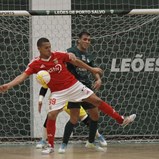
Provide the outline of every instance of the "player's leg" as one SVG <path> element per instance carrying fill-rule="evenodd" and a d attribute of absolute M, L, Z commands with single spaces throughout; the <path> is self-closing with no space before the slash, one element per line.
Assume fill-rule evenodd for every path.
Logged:
<path fill-rule="evenodd" d="M 48 154 L 53 152 L 54 150 L 54 139 L 56 128 L 56 120 L 58 113 L 59 115 L 60 110 L 55 110 L 53 111 L 52 111 L 48 113 L 48 117 L 46 125 L 47 131 L 47 137 L 49 145 L 42 150 L 42 154 Z"/>
<path fill-rule="evenodd" d="M 67 96 L 64 94 L 67 94 L 67 92 L 61 92 L 60 91 L 52 93 L 50 98 L 49 101 L 49 110 L 48 117 L 46 125 L 47 131 L 47 137 L 49 145 L 49 146 L 45 148 L 42 152 L 42 154 L 48 154 L 54 151 L 54 139 L 56 128 L 56 119 L 59 113 L 60 112 L 61 112 L 67 100 Z"/>
<path fill-rule="evenodd" d="M 84 102 L 86 102 L 90 103 L 95 106 L 99 108 L 97 109 L 100 109 L 103 113 L 108 115 L 115 119 L 119 124 L 122 124 L 124 120 L 124 118 L 117 113 L 110 105 L 106 103 L 94 94 L 94 92 L 90 89 L 84 85 L 80 82 L 79 82 L 75 84 L 77 85 L 76 89 L 77 91 L 75 92 L 74 90 L 74 96 L 79 98 L 80 99 Z M 78 91 L 77 89 L 78 87 Z"/>
<path fill-rule="evenodd" d="M 43 147 L 46 146 L 47 142 L 46 139 L 47 141 L 47 132 L 46 125 L 48 117 L 48 114 L 47 116 L 44 123 L 43 127 L 43 131 L 41 140 L 37 143 L 36 148 L 39 149 L 45 148 Z M 64 108 L 62 109 L 70 115 L 70 109 L 67 109 L 68 102 L 67 102 L 64 107 Z"/>
<path fill-rule="evenodd" d="M 89 109 L 88 110 L 90 116 L 89 131 L 89 135 L 88 142 L 90 143 L 94 143 L 95 139 L 96 132 L 98 127 L 98 120 L 99 116 L 98 115 L 98 111 L 96 107 Z M 86 104 L 86 105 L 90 104 L 91 103 L 87 103 L 87 104 L 85 102 L 81 105 L 83 106 L 83 104 Z"/>
<path fill-rule="evenodd" d="M 94 124 L 92 124 L 90 132 L 95 132 L 96 132 L 95 134 L 97 140 L 99 141 L 100 145 L 104 147 L 107 146 L 107 143 L 103 136 L 98 132 L 98 130 L 96 131 L 96 129 L 93 125 L 95 124 L 96 125 L 96 122 L 94 122 Z M 81 122 L 82 121 L 88 128 L 90 124 L 89 124 L 91 119 L 90 118 L 82 106 L 80 108 L 80 112 L 79 117 Z M 64 108 L 64 109 L 70 116 L 70 110 L 74 111 L 73 110 L 75 109 L 68 109 L 67 107 L 67 103 Z M 93 142 L 94 142 L 94 137 L 93 133 L 91 133 L 90 137 L 89 135 L 89 140 Z M 62 147 L 63 147 L 63 152 L 64 150 L 64 146 L 65 148 L 67 142 L 62 142 L 64 143 Z M 88 105 L 87 109 L 92 108 L 92 104 L 90 108 Z M 65 141 L 67 140 L 68 141 L 68 137 L 66 137 Z M 74 114 L 77 112 L 72 112 L 72 114 Z M 69 129 L 72 131 L 74 130 Z M 90 103 L 87 104 L 90 105 Z M 78 120 L 78 118 L 75 119 Z M 73 126 L 74 128 L 74 125 Z M 93 129 L 95 130 L 92 130 Z"/>
<path fill-rule="evenodd" d="M 133 122 L 136 117 L 136 116 L 137 115 L 133 114 L 129 116 L 124 118 L 123 116 L 119 115 L 120 114 L 116 112 L 110 105 L 106 103 L 98 97 L 93 93 L 93 94 L 88 97 L 89 98 L 84 99 L 84 101 L 88 102 L 94 105 L 105 114 L 109 115 L 111 117 L 117 121 L 117 122 L 123 126 L 125 126 L 132 122 Z"/>
<path fill-rule="evenodd" d="M 104 149 L 97 144 L 95 142 L 95 138 L 98 126 L 98 120 L 99 118 L 98 111 L 97 107 L 96 107 L 89 103 L 85 102 L 81 103 L 83 108 L 86 110 L 87 109 L 89 113 L 90 117 L 89 128 L 89 134 L 88 141 L 86 143 L 85 147 L 94 149 L 95 150 L 100 151 L 104 151 Z"/>
<path fill-rule="evenodd" d="M 65 128 L 63 138 L 63 144 L 64 142 L 67 146 L 70 137 L 73 131 L 74 126 L 77 124 L 79 117 L 79 108 L 71 108 L 70 111 L 70 119 L 65 126 Z"/>
<path fill-rule="evenodd" d="M 65 150 L 67 146 L 69 139 L 73 131 L 74 127 L 78 121 L 79 117 L 80 103 L 76 103 L 68 102 L 68 104 L 67 109 L 71 109 L 68 111 L 65 111 L 68 113 L 69 111 L 70 118 L 70 119 L 66 124 L 64 129 L 63 140 L 62 138 L 62 143 L 58 151 L 60 153 L 65 153 Z M 66 108 L 65 106 L 64 111 Z"/>
<path fill-rule="evenodd" d="M 99 142 L 101 146 L 107 146 L 107 143 L 103 136 L 98 132 L 97 127 L 97 121 L 93 121 L 96 120 L 98 120 L 98 115 L 97 111 L 95 111 L 96 115 L 97 116 L 93 116 L 94 113 L 91 111 L 92 113 L 91 114 L 93 119 L 92 122 L 90 118 L 82 106 L 80 108 L 80 112 L 79 117 L 82 122 L 89 127 L 90 126 L 90 130 L 89 132 L 91 132 L 89 136 L 88 142 L 93 143 L 95 139 L 95 135 L 96 137 L 96 138 Z M 75 124 L 78 119 L 76 113 L 77 110 L 73 109 L 67 109 L 67 103 L 64 108 L 64 109 L 70 116 L 70 110 L 73 110 L 71 111 L 73 115 L 75 115 L 76 119 L 75 117 Z M 62 138 L 66 141 L 64 142 L 63 140 L 63 146 L 60 147 L 64 147 L 59 151 L 65 151 L 64 148 L 67 145 L 69 137 L 70 137 L 70 133 L 68 138 L 68 136 Z M 89 103 L 87 103 L 85 107 L 85 109 L 95 108 L 93 107 L 95 106 L 93 106 Z M 76 104 L 72 107 L 76 107 L 77 106 L 77 102 Z M 91 125 L 90 125 L 90 121 L 91 121 Z M 84 103 L 81 104 L 84 105 Z M 71 126 L 74 127 L 74 126 L 75 125 Z M 71 132 L 72 131 L 70 127 Z"/>
<path fill-rule="evenodd" d="M 47 116 L 43 125 L 43 129 L 42 136 L 41 140 L 37 143 L 36 148 L 38 149 L 42 149 L 45 145 L 46 147 L 47 141 L 46 142 L 47 139 L 47 134 L 46 125 L 48 117 L 49 116 Z"/>
<path fill-rule="evenodd" d="M 81 105 L 80 112 L 80 116 L 79 114 L 80 121 L 81 121 L 88 127 L 89 127 L 90 119 L 89 115 L 88 115 L 82 106 Z M 107 146 L 107 143 L 103 136 L 99 133 L 98 129 L 97 128 L 96 135 L 96 140 L 99 141 L 100 145 L 103 147 Z"/>

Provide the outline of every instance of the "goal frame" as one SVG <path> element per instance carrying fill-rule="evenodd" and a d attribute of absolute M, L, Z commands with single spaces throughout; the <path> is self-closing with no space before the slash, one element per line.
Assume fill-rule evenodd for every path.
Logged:
<path fill-rule="evenodd" d="M 159 9 L 133 9 L 131 10 L 32 10 L 28 11 L 24 10 L 6 10 L 0 11 L 0 16 L 60 16 L 79 15 L 111 15 L 115 14 L 122 15 L 157 15 L 159 14 Z M 120 136 L 116 137 L 111 135 L 110 137 L 108 134 L 108 139 L 112 140 L 113 139 L 117 139 L 119 138 L 125 140 L 129 140 L 133 138 Z M 142 137 L 143 136 L 137 135 L 139 136 L 134 136 L 134 138 L 135 140 L 142 139 Z M 147 139 L 151 139 L 153 137 L 151 136 L 147 136 L 146 135 Z M 159 137 L 157 136 L 155 136 L 155 139 L 159 139 Z M 145 136 L 143 137 L 144 139 L 145 137 Z M 24 137 L 23 139 L 25 139 Z"/>

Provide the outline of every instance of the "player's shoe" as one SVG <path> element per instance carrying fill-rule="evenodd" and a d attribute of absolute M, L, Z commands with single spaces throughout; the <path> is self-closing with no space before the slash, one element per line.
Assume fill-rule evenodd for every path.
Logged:
<path fill-rule="evenodd" d="M 100 151 L 105 152 L 104 148 L 101 147 L 94 143 L 90 143 L 88 140 L 85 145 L 86 148 L 95 150 L 96 151 Z"/>
<path fill-rule="evenodd" d="M 58 150 L 58 153 L 62 154 L 65 153 L 67 145 L 64 143 L 63 142 Z"/>
<path fill-rule="evenodd" d="M 102 147 L 106 147 L 107 146 L 107 142 L 106 141 L 102 135 L 100 135 L 100 136 L 96 138 L 99 142 Z"/>
<path fill-rule="evenodd" d="M 44 155 L 47 155 L 53 152 L 54 152 L 54 148 L 52 147 L 48 144 L 48 145 L 43 148 L 41 153 Z"/>
<path fill-rule="evenodd" d="M 47 144 L 47 142 L 46 141 L 41 139 L 37 144 L 36 147 L 36 149 L 40 149 L 44 148 Z"/>
<path fill-rule="evenodd" d="M 124 127 L 128 125 L 134 121 L 136 117 L 136 114 L 132 114 L 132 115 L 125 117 L 122 124 L 120 124 Z"/>

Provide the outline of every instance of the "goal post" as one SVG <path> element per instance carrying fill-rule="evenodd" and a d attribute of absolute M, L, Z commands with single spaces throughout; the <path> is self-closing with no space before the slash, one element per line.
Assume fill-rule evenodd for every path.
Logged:
<path fill-rule="evenodd" d="M 102 87 L 98 93 L 101 98 L 113 106 L 117 111 L 126 116 L 133 113 L 137 113 L 137 118 L 133 124 L 125 128 L 123 128 L 107 116 L 100 112 L 99 127 L 99 132 L 103 134 L 109 141 L 116 139 L 121 141 L 130 140 L 134 140 L 138 142 L 146 141 L 153 142 L 159 139 L 159 111 L 158 107 L 159 103 L 159 97 L 158 99 L 159 89 L 158 84 L 159 78 L 158 74 L 159 70 L 159 59 L 158 55 L 159 49 L 159 39 L 158 35 L 159 29 L 159 9 L 134 9 L 129 11 L 121 10 L 34 10 L 30 11 L 20 10 L 22 11 L 14 10 L 0 11 L 0 33 L 1 37 L 0 58 L 0 85 L 11 80 L 23 71 L 26 67 L 31 58 L 38 55 L 38 51 L 36 47 L 36 41 L 43 36 L 49 38 L 52 44 L 53 50 L 65 50 L 76 43 L 78 33 L 82 31 L 88 31 L 91 35 L 92 39 L 89 51 L 95 58 L 96 64 L 104 70 L 104 74 L 102 78 Z M 37 111 L 37 105 L 38 93 L 40 86 L 36 83 L 35 78 L 30 78 L 20 85 L 10 90 L 4 94 L 0 94 L 1 108 L 0 112 L 1 116 L 0 127 L 1 127 L 0 140 L 17 141 L 20 139 L 23 141 L 36 139 L 41 136 L 43 123 L 45 119 L 47 111 L 47 96 L 44 103 L 43 113 L 40 116 Z M 88 136 L 88 129 L 80 122 L 75 129 L 72 138 L 80 139 Z M 58 118 L 57 133 L 56 138 L 61 138 L 63 133 L 64 123 L 70 118 L 64 114 Z"/>

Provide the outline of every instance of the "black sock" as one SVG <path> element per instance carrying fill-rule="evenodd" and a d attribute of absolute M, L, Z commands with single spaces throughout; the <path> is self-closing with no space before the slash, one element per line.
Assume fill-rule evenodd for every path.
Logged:
<path fill-rule="evenodd" d="M 65 143 L 67 145 L 72 132 L 75 125 L 76 124 L 73 124 L 69 121 L 68 121 L 65 126 L 65 128 L 63 138 L 63 143 Z"/>
<path fill-rule="evenodd" d="M 97 132 L 98 121 L 94 121 L 90 119 L 89 130 L 89 137 L 88 141 L 91 143 L 93 143 L 95 140 L 96 130 Z"/>
<path fill-rule="evenodd" d="M 90 119 L 90 117 L 88 115 L 82 122 L 88 127 L 89 127 Z"/>

